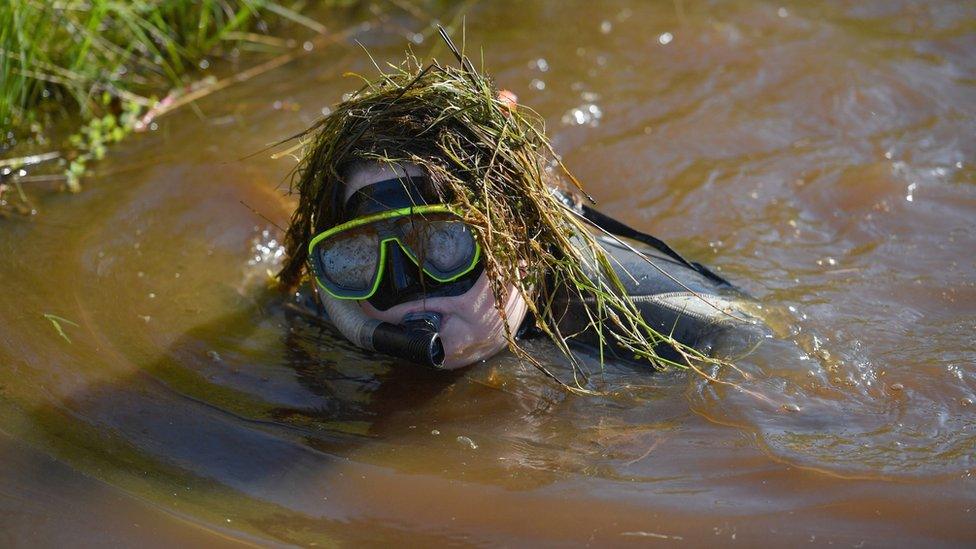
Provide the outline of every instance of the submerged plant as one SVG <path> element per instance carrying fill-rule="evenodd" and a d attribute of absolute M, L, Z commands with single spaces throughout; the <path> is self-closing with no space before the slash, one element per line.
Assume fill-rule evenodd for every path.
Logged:
<path fill-rule="evenodd" d="M 612 343 L 657 367 L 690 367 L 707 376 L 697 365 L 721 363 L 650 327 L 626 293 L 609 257 L 598 242 L 595 229 L 552 191 L 557 186 L 573 187 L 585 196 L 579 183 L 558 159 L 545 135 L 542 118 L 533 111 L 500 98 L 493 82 L 456 51 L 461 68 L 434 63 L 424 66 L 411 55 L 399 66 L 392 66 L 372 80 L 299 137 L 304 154 L 293 175 L 291 189 L 300 199 L 286 236 L 287 259 L 278 277 L 284 285 L 294 286 L 306 275 L 307 245 L 313 235 L 336 224 L 344 170 L 353 163 L 367 161 L 395 164 L 414 163 L 428 172 L 446 203 L 453 203 L 483 244 L 486 274 L 498 304 L 505 303 L 506 283 L 511 282 L 525 300 L 541 329 L 574 365 L 574 375 L 581 365 L 568 345 L 570 335 L 559 331 L 559 295 L 570 295 L 584 303 L 589 327 L 601 334 L 601 363 L 605 346 Z M 550 376 L 556 378 L 508 332 L 509 350 Z M 678 350 L 679 361 L 666 359 L 656 352 L 662 344 Z M 498 314 L 505 318 L 504 308 L 496 304 Z M 578 377 L 575 390 L 583 389 Z"/>

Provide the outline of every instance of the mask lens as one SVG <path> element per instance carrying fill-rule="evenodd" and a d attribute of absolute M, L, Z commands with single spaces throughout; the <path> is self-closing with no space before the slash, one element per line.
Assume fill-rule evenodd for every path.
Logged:
<path fill-rule="evenodd" d="M 459 221 L 432 221 L 428 225 L 424 246 L 426 252 L 425 259 L 438 270 L 444 272 L 454 271 L 468 266 L 474 253 L 474 240 L 472 235 L 465 224 Z"/>
<path fill-rule="evenodd" d="M 404 230 L 405 243 L 426 269 L 432 269 L 439 276 L 452 274 L 470 267 L 475 255 L 476 247 L 475 239 L 469 228 L 460 220 L 451 216 L 438 216 L 438 218 L 426 218 L 414 217 L 407 220 L 401 226 Z"/>
<path fill-rule="evenodd" d="M 330 282 L 344 289 L 355 291 L 366 291 L 371 288 L 378 270 L 379 252 L 379 239 L 376 231 L 363 228 L 341 233 L 318 245 L 316 249 L 323 276 Z"/>

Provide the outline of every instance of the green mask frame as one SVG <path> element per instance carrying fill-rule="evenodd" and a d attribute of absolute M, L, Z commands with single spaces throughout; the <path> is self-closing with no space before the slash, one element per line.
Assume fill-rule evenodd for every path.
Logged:
<path fill-rule="evenodd" d="M 357 218 L 326 230 L 314 237 L 308 245 L 309 264 L 319 287 L 329 295 L 337 299 L 356 300 L 367 300 L 375 294 L 381 283 L 387 259 L 387 247 L 390 242 L 395 242 L 409 259 L 426 275 L 439 283 L 448 283 L 459 279 L 477 267 L 482 253 L 480 243 L 465 224 L 466 230 L 473 244 L 469 257 L 459 263 L 456 267 L 446 270 L 438 268 L 433 262 L 421 259 L 422 254 L 415 250 L 406 242 L 406 235 L 403 223 L 397 223 L 400 219 L 435 214 L 441 218 L 434 221 L 451 221 L 462 224 L 461 218 L 453 208 L 445 204 L 411 206 L 385 211 Z M 352 230 L 376 224 L 376 242 L 369 244 L 377 247 L 378 258 L 368 284 L 345 284 L 329 277 L 320 248 Z"/>

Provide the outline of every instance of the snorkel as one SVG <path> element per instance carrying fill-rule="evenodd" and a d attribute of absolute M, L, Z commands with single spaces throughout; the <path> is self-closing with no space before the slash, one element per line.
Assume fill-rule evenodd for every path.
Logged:
<path fill-rule="evenodd" d="M 351 342 L 361 348 L 379 352 L 438 369 L 443 367 L 445 353 L 439 334 L 441 316 L 433 312 L 414 313 L 406 316 L 402 324 L 395 324 L 384 322 L 368 317 L 356 302 L 334 298 L 320 291 L 320 298 L 330 320 L 340 332 Z"/>

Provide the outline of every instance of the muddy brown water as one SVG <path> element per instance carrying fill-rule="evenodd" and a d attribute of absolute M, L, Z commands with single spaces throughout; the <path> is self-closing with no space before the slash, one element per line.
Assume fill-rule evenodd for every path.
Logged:
<path fill-rule="evenodd" d="M 468 3 L 330 13 L 334 29 L 372 20 L 349 38 L 159 120 L 157 129 L 115 147 L 82 194 L 48 196 L 31 222 L 3 221 L 0 272 L 5 288 L 0 313 L 0 543 L 197 545 L 374 543 L 527 545 L 740 544 L 868 546 L 971 545 L 976 539 L 976 185 L 976 7 L 970 2 L 675 2 L 645 3 Z M 717 268 L 759 299 L 782 336 L 739 364 L 754 376 L 747 387 L 775 404 L 683 374 L 660 374 L 612 363 L 592 382 L 610 394 L 588 398 L 569 395 L 506 354 L 456 374 L 433 374 L 356 350 L 318 326 L 284 312 L 285 297 L 266 289 L 267 274 L 280 258 L 280 231 L 241 205 L 242 200 L 278 224 L 285 225 L 292 205 L 280 185 L 295 161 L 246 156 L 307 126 L 357 82 L 343 73 L 372 70 L 356 39 L 379 61 L 397 60 L 409 39 L 422 55 L 435 45 L 421 18 L 453 19 L 465 10 L 470 52 L 484 46 L 484 63 L 498 80 L 544 116 L 556 148 L 606 212 L 669 241 L 688 256 Z M 551 357 L 552 346 L 531 341 L 533 352 Z"/>

